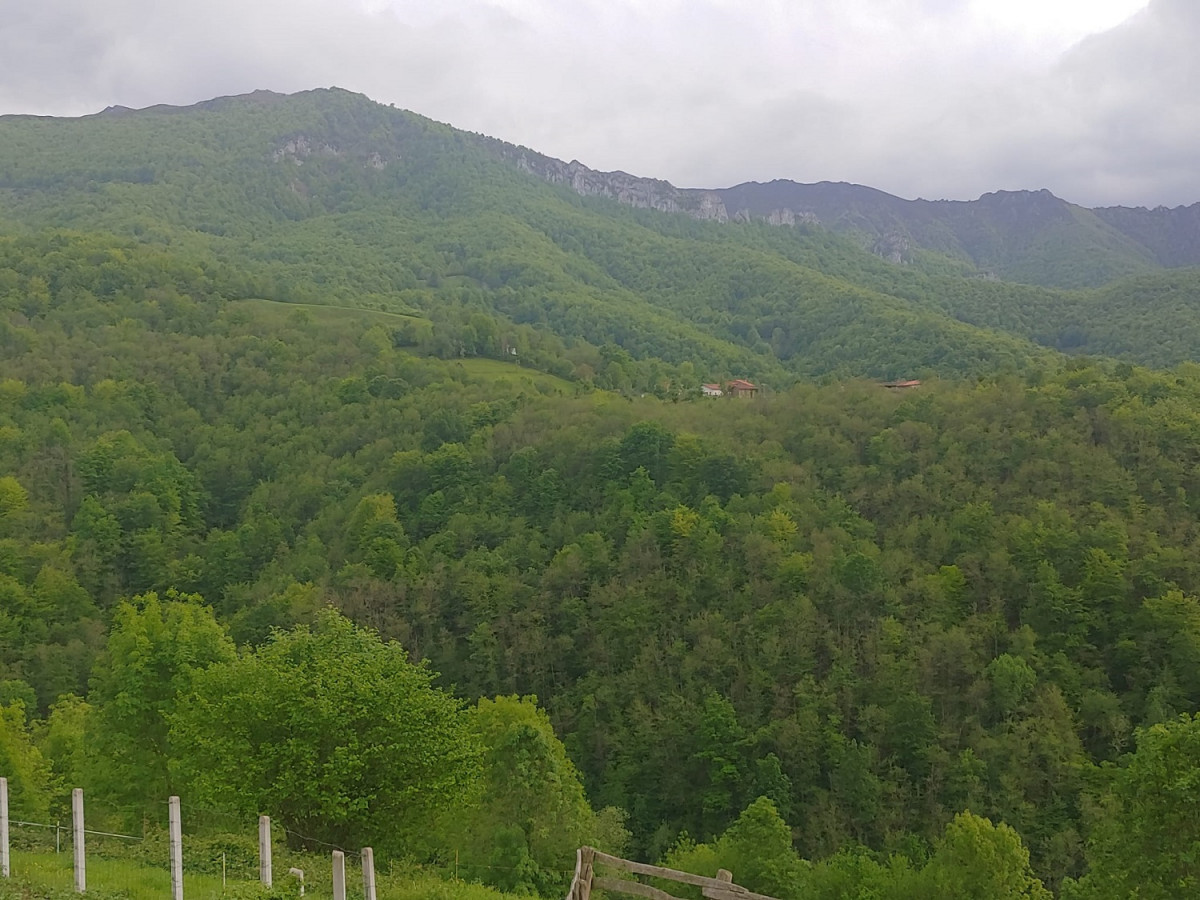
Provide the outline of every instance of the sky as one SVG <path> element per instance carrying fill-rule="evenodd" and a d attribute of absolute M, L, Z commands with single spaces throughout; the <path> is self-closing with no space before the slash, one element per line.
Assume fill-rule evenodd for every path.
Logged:
<path fill-rule="evenodd" d="M 0 113 L 83 115 L 114 105 L 184 104 L 261 88 L 289 92 L 337 85 L 442 121 L 604 170 L 618 169 L 688 187 L 723 187 L 750 180 L 853 181 L 906 197 L 972 199 L 989 190 L 1046 189 L 1081 205 L 1182 205 L 1200 201 L 1200 5 L 1199 0 L 168 0 L 0 0 Z"/>

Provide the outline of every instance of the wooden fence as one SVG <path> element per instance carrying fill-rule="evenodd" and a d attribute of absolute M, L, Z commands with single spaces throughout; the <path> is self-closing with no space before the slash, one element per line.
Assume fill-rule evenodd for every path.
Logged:
<path fill-rule="evenodd" d="M 592 889 L 647 898 L 651 900 L 679 900 L 672 895 L 642 882 L 595 875 L 594 866 L 601 865 L 633 875 L 642 875 L 700 887 L 702 895 L 709 900 L 777 900 L 754 892 L 732 882 L 732 874 L 726 870 L 720 870 L 715 878 L 706 877 L 671 869 L 628 860 L 606 854 L 589 847 L 582 847 L 577 852 L 577 862 L 572 882 L 566 900 L 590 900 Z"/>

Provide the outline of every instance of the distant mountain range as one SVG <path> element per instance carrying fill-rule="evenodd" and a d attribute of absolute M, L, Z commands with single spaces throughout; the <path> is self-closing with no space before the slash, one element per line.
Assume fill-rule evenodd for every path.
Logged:
<path fill-rule="evenodd" d="M 1200 265 L 1200 202 L 1175 208 L 1113 207 L 1089 209 L 1068 202 L 1047 191 L 996 191 L 973 201 L 906 200 L 870 187 L 845 182 L 805 184 L 783 179 L 714 189 L 679 189 L 665 181 L 618 172 L 597 172 L 576 161 L 568 163 L 496 141 L 498 151 L 524 169 L 555 183 L 565 183 L 581 194 L 607 197 L 637 207 L 689 214 L 698 219 L 721 222 L 763 221 L 775 225 L 816 224 L 850 237 L 872 252 L 895 263 L 910 263 L 922 252 L 937 253 L 969 265 L 988 277 L 1058 287 L 1091 287 L 1151 269 Z"/>
<path fill-rule="evenodd" d="M 678 188 L 666 181 L 624 173 L 595 171 L 578 161 L 565 162 L 494 138 L 472 136 L 499 157 L 552 183 L 567 185 L 581 195 L 607 197 L 632 207 L 685 214 L 700 220 L 727 223 L 759 221 L 774 225 L 814 224 L 847 236 L 874 254 L 897 264 L 911 264 L 923 254 L 938 254 L 985 277 L 1039 285 L 1072 288 L 1099 286 L 1123 277 L 1159 269 L 1200 266 L 1200 202 L 1173 208 L 1118 207 L 1084 208 L 1044 190 L 995 191 L 972 201 L 904 199 L 867 186 L 843 182 L 802 183 L 781 179 L 765 183 L 749 182 L 726 188 Z M 217 98 L 185 107 L 160 105 L 138 110 L 113 105 L 94 117 L 109 119 L 135 115 L 176 114 L 186 110 L 212 112 L 240 103 L 272 105 L 286 101 L 287 95 L 262 90 L 239 96 Z"/>
<path fill-rule="evenodd" d="M 221 276 L 224 296 L 360 307 L 426 318 L 456 347 L 474 344 L 471 335 L 527 329 L 524 360 L 545 334 L 563 343 L 538 350 L 546 361 L 569 350 L 583 371 L 629 356 L 696 369 L 690 380 L 745 377 L 776 384 L 796 377 L 859 376 L 884 379 L 991 374 L 1042 365 L 1056 353 L 1105 355 L 1159 367 L 1200 359 L 1200 270 L 1185 268 L 1200 263 L 1200 204 L 1176 209 L 1083 209 L 1043 191 L 990 193 L 973 202 L 906 200 L 860 185 L 779 181 L 720 189 L 686 189 L 620 172 L 602 173 L 485 136 L 465 132 L 340 89 L 284 95 L 263 91 L 183 107 L 113 108 L 79 119 L 0 116 L 0 234 L 60 229 L 102 233 L 162 249 Z"/>

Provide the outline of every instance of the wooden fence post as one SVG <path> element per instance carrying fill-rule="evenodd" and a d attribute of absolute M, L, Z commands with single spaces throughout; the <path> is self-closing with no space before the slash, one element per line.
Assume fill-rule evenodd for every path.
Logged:
<path fill-rule="evenodd" d="M 580 859 L 581 867 L 580 871 L 579 900 L 590 900 L 594 874 L 593 870 L 595 851 L 590 847 L 582 847 Z"/>
<path fill-rule="evenodd" d="M 169 835 L 172 900 L 183 900 L 183 874 L 181 820 L 180 798 L 175 794 L 169 798 Z"/>
<path fill-rule="evenodd" d="M 637 881 L 607 876 L 593 876 L 592 869 L 595 864 L 610 867 L 632 875 L 642 875 L 699 887 L 703 897 L 709 900 L 777 900 L 766 895 L 756 893 L 734 883 L 731 871 L 720 869 L 715 878 L 615 857 L 592 848 L 582 847 L 579 853 L 576 874 L 567 900 L 588 900 L 588 894 L 593 887 L 608 894 L 624 894 L 654 900 L 676 900 L 675 896 L 653 886 Z"/>
<path fill-rule="evenodd" d="M 345 865 L 345 857 L 343 852 L 335 849 L 332 853 L 332 865 L 333 871 L 332 878 L 333 900 L 346 900 Z"/>
<path fill-rule="evenodd" d="M 364 847 L 361 852 L 362 860 L 362 872 L 365 900 L 376 900 L 376 887 L 375 872 L 373 854 L 373 848 L 369 847 Z"/>
<path fill-rule="evenodd" d="M 268 888 L 272 887 L 273 878 L 272 869 L 271 822 L 269 816 L 261 815 L 259 819 L 260 883 Z"/>
<path fill-rule="evenodd" d="M 72 812 L 74 863 L 74 887 L 77 894 L 86 892 L 84 806 L 84 797 L 82 788 L 74 788 L 72 794 Z"/>
<path fill-rule="evenodd" d="M 577 900 L 579 891 L 579 882 L 582 865 L 582 848 L 576 849 L 576 864 L 571 882 L 565 900 Z"/>

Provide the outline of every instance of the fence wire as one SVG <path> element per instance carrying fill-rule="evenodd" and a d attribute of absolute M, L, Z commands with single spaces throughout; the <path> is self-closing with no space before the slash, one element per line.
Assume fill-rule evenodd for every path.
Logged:
<path fill-rule="evenodd" d="M 165 820 L 160 827 L 149 828 L 144 836 L 99 828 L 85 828 L 85 878 L 88 892 L 113 893 L 132 900 L 164 900 L 171 896 L 169 840 Z M 18 819 L 10 820 L 10 877 L 50 891 L 69 893 L 75 888 L 73 833 L 70 823 L 34 822 Z M 253 856 L 235 850 L 233 842 L 183 835 L 184 891 L 185 900 L 218 900 L 239 884 L 258 883 L 257 841 L 253 840 Z"/>
<path fill-rule="evenodd" d="M 88 891 L 118 895 L 124 900 L 166 900 L 171 897 L 170 850 L 166 803 L 160 815 L 146 815 L 146 811 L 88 802 L 84 811 L 97 827 L 84 829 L 86 844 L 86 884 Z M 185 900 L 217 900 L 241 896 L 260 882 L 258 819 L 196 804 L 182 804 L 182 848 Z M 273 820 L 271 833 L 275 894 L 279 896 L 321 900 L 332 896 L 332 867 L 328 850 L 339 850 L 345 855 L 348 895 L 361 897 L 362 848 L 348 848 L 301 832 Z M 74 888 L 73 828 L 69 819 L 50 822 L 10 819 L 12 878 L 67 896 Z M 387 862 L 376 872 L 377 881 L 401 879 L 425 873 L 456 881 L 491 881 L 489 873 L 517 871 L 518 867 L 460 859 L 458 851 L 450 849 L 441 854 L 442 863 L 423 866 L 406 865 L 399 871 Z M 142 822 L 142 835 L 120 828 Z M 568 880 L 574 872 L 565 869 L 560 874 Z M 291 873 L 303 870 L 303 882 Z"/>

